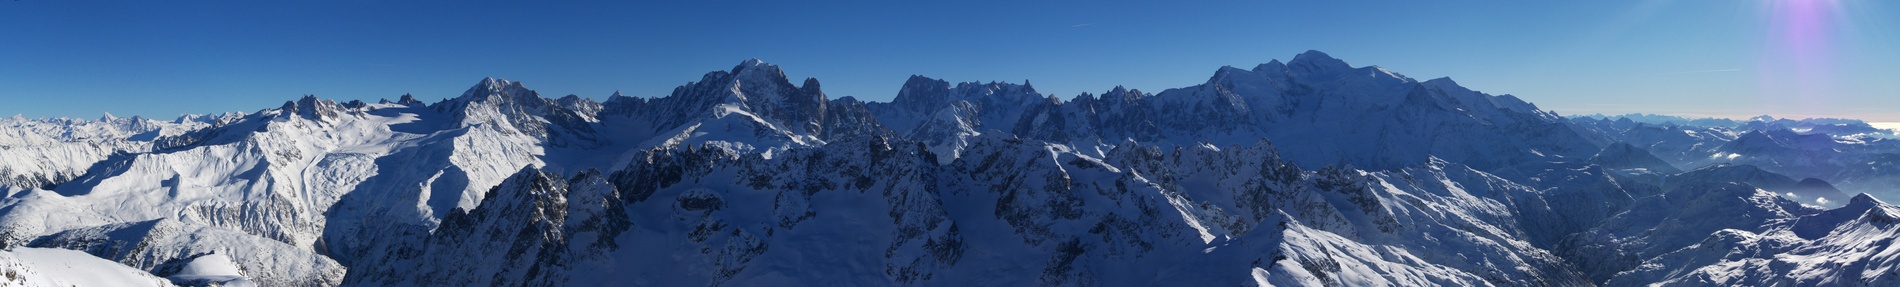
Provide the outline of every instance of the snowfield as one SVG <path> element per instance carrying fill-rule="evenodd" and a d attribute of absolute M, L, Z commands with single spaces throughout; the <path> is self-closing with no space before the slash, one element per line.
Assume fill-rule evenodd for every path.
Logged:
<path fill-rule="evenodd" d="M 77 251 L 61 249 L 37 248 L 17 248 L 9 251 L 0 251 L 0 280 L 0 285 L 11 286 L 95 286 L 110 287 L 123 286 L 127 287 L 174 286 L 171 282 L 142 271 Z"/>

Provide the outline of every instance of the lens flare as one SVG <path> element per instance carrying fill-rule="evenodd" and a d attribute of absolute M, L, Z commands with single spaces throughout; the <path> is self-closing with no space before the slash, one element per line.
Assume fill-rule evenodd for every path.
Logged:
<path fill-rule="evenodd" d="M 1776 103 L 1781 108 L 1794 108 L 1780 112 L 1812 112 L 1829 106 L 1836 86 L 1833 82 L 1835 43 L 1836 21 L 1841 14 L 1839 0 L 1769 0 L 1765 7 L 1769 20 L 1768 38 L 1770 42 L 1761 66 L 1765 94 L 1772 99 L 1764 99 L 1763 103 Z"/>

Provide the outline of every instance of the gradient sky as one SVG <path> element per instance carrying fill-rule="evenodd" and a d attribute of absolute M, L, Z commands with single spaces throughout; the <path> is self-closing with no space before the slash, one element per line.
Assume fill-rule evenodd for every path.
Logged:
<path fill-rule="evenodd" d="M 1379 65 L 1421 80 L 1448 76 L 1477 91 L 1515 95 L 1563 114 L 1644 112 L 1696 116 L 1847 117 L 1900 122 L 1900 41 L 1900 0 L 1610 1 L 797 1 L 644 1 L 554 4 L 522 1 L 135 1 L 21 0 L 0 3 L 0 115 L 96 117 L 103 112 L 167 119 L 180 114 L 259 110 L 308 94 L 340 100 L 392 98 L 410 92 L 427 102 L 455 96 L 487 76 L 518 80 L 550 97 L 572 94 L 601 99 L 618 90 L 630 96 L 661 96 L 708 71 L 727 69 L 750 57 L 781 65 L 792 78 L 818 77 L 829 96 L 888 101 L 909 75 L 918 74 L 954 81 L 1032 81 L 1038 90 L 1065 98 L 1123 85 L 1153 92 L 1202 83 L 1221 65 L 1247 67 L 1311 50 L 1322 50 L 1356 66 Z"/>

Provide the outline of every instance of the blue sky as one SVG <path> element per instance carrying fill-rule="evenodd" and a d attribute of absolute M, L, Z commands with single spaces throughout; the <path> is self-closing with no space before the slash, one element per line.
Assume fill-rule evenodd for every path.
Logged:
<path fill-rule="evenodd" d="M 550 97 L 571 94 L 602 99 L 617 90 L 631 96 L 663 96 L 674 87 L 754 57 L 783 66 L 792 78 L 817 77 L 831 96 L 887 101 L 909 75 L 918 74 L 954 81 L 1031 81 L 1041 91 L 1065 98 L 1122 85 L 1150 91 L 1200 84 L 1222 65 L 1245 67 L 1318 49 L 1358 66 L 1379 65 L 1421 80 L 1449 76 L 1478 91 L 1515 95 L 1565 114 L 1643 112 L 1703 116 L 1829 116 L 1900 122 L 1900 85 L 1890 67 L 1900 66 L 1900 3 L 1873 0 L 1587 1 L 661 1 L 540 3 L 523 1 L 92 1 L 0 0 L 0 98 L 0 115 L 97 117 L 101 112 L 169 119 L 179 114 L 259 110 L 308 93 L 339 100 L 393 98 L 408 92 L 428 101 L 454 96 L 489 75 L 520 81 Z"/>

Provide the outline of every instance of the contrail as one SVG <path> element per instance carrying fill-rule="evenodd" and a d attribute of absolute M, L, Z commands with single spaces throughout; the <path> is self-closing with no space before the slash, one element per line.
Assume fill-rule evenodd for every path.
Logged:
<path fill-rule="evenodd" d="M 1078 24 L 1072 25 L 1069 27 L 1073 28 L 1076 28 L 1094 25 L 1098 23 L 1082 23 L 1084 24 Z"/>

